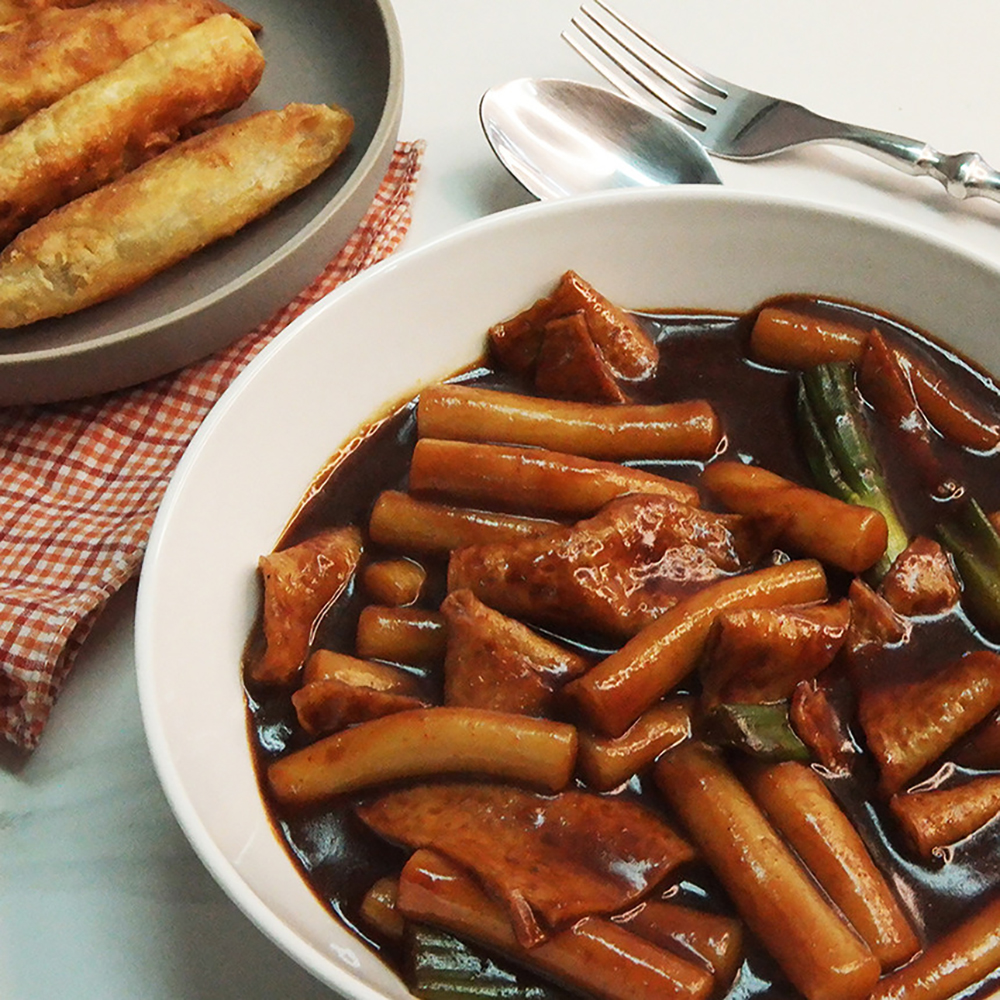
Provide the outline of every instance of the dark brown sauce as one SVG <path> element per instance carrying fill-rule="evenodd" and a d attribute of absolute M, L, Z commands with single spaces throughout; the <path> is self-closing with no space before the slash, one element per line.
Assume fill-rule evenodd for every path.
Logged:
<path fill-rule="evenodd" d="M 662 360 L 656 378 L 630 389 L 637 403 L 703 397 L 719 412 L 728 439 L 727 457 L 741 456 L 788 478 L 809 484 L 811 480 L 795 431 L 796 374 L 766 368 L 746 360 L 750 318 L 679 313 L 663 315 L 641 313 L 640 319 L 660 342 Z M 933 940 L 970 914 L 970 907 L 1000 889 L 1000 823 L 996 819 L 957 847 L 947 861 L 919 865 L 900 851 L 901 839 L 883 803 L 874 795 L 875 776 L 871 758 L 863 754 L 851 779 L 829 779 L 830 788 L 854 821 L 875 858 L 895 888 L 924 942 Z M 354 815 L 352 799 L 305 811 L 281 810 L 263 794 L 272 820 L 317 897 L 360 935 L 372 940 L 356 918 L 361 897 L 379 876 L 398 873 L 407 854 L 378 840 Z M 351 523 L 365 526 L 375 497 L 384 489 L 405 489 L 409 462 L 416 436 L 414 404 L 408 403 L 387 419 L 359 447 L 343 457 L 292 523 L 281 544 L 293 544 L 324 526 Z M 888 652 L 887 668 L 898 676 L 917 675 L 974 648 L 997 648 L 976 632 L 960 612 L 917 622 L 911 642 Z M 990 378 L 924 335 L 888 318 L 858 307 L 810 302 L 808 308 L 860 317 L 892 339 L 905 338 L 909 350 L 931 359 L 957 388 L 1000 413 L 1000 394 Z M 249 733 L 260 777 L 272 759 L 304 742 L 285 693 L 248 685 Z M 928 497 L 884 429 L 878 432 L 888 478 L 911 534 L 929 534 L 942 513 L 942 502 Z M 950 450 L 961 479 L 986 511 L 1000 509 L 1000 456 Z M 751 944 L 746 963 L 729 997 L 787 997 L 794 994 L 771 959 Z M 367 600 L 352 590 L 326 615 L 314 646 L 352 652 L 357 617 Z M 679 874 L 675 898 L 696 907 L 729 911 L 729 905 L 710 872 L 695 863 Z M 485 365 L 457 376 L 464 382 L 526 393 L 531 389 Z M 682 480 L 695 481 L 702 467 L 699 463 L 630 463 Z M 434 608 L 445 592 L 443 565 L 428 564 L 431 587 L 424 605 Z M 658 809 L 663 800 L 635 778 L 622 794 L 637 794 Z M 983 999 L 999 988 L 1000 972 L 961 995 Z M 593 649 L 587 636 L 558 635 L 562 643 Z M 389 945 L 371 941 L 391 963 L 399 961 Z M 376 560 L 385 554 L 369 543 L 364 559 Z M 833 576 L 830 584 L 843 590 L 849 581 Z M 863 735 L 856 728 L 851 735 L 863 747 Z M 252 636 L 248 656 L 260 638 Z M 428 678 L 432 694 L 438 681 Z"/>

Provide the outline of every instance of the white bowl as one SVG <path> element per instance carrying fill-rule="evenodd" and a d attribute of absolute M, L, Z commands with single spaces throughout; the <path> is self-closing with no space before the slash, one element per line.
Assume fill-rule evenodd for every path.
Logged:
<path fill-rule="evenodd" d="M 710 188 L 672 188 L 528 206 L 476 223 L 420 250 L 391 259 L 357 278 L 303 315 L 249 367 L 212 411 L 180 464 L 155 524 L 140 584 L 136 639 L 141 703 L 151 751 L 167 796 L 193 847 L 225 890 L 261 929 L 317 977 L 351 998 L 406 997 L 399 980 L 317 902 L 276 838 L 261 803 L 250 757 L 239 662 L 258 599 L 255 558 L 272 548 L 314 474 L 345 439 L 374 413 L 477 358 L 488 326 L 545 293 L 562 271 L 572 267 L 624 306 L 743 311 L 775 293 L 813 293 L 870 305 L 944 338 L 987 367 L 1000 371 L 1000 270 L 936 239 L 880 221 L 813 206 Z"/>

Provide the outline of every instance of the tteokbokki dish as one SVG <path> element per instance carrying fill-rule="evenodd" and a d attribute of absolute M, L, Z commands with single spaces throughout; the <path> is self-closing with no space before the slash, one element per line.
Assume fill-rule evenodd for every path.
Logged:
<path fill-rule="evenodd" d="M 274 551 L 260 559 L 264 602 L 244 663 L 250 730 L 263 795 L 278 834 L 317 896 L 385 958 L 419 997 L 801 997 L 815 999 L 988 997 L 1000 984 L 1000 457 L 1000 397 L 990 377 L 925 334 L 869 308 L 794 295 L 770 301 L 742 317 L 673 311 L 627 313 L 570 271 L 548 296 L 489 330 L 484 358 L 372 423 L 334 457 Z"/>

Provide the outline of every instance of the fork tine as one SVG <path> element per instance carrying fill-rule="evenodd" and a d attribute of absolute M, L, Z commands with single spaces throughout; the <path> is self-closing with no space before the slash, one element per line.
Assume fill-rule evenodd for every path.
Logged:
<path fill-rule="evenodd" d="M 663 59 L 690 78 L 697 86 L 722 99 L 726 98 L 731 87 L 729 82 L 702 69 L 665 50 L 658 42 L 603 0 L 593 0 L 594 4 L 603 10 L 643 44 Z M 591 12 L 585 11 L 589 17 L 597 23 L 601 23 Z M 617 41 L 628 51 L 628 46 L 615 36 Z M 605 31 L 609 30 L 602 25 Z"/>
<path fill-rule="evenodd" d="M 708 128 L 703 116 L 713 116 L 717 111 L 716 107 L 694 92 L 692 84 L 709 94 L 724 98 L 727 92 L 710 81 L 708 74 L 696 75 L 695 71 L 668 54 L 602 0 L 595 0 L 596 4 L 644 46 L 667 63 L 667 68 L 655 64 L 613 25 L 609 25 L 603 15 L 581 5 L 578 15 L 571 19 L 570 25 L 588 44 L 583 44 L 565 30 L 561 36 L 584 59 L 615 86 L 642 103 L 649 103 L 650 95 L 684 125 L 702 132 Z M 647 93 L 641 94 L 631 84 L 637 84 Z M 590 25 L 600 33 L 596 35 Z"/>
<path fill-rule="evenodd" d="M 699 131 L 705 130 L 705 124 L 687 112 L 658 87 L 649 83 L 632 68 L 624 63 L 612 52 L 595 38 L 574 19 L 570 22 L 601 54 L 603 58 L 597 57 L 565 30 L 560 36 L 594 69 L 620 91 L 641 104 L 650 105 L 650 95 L 654 100 L 656 108 L 664 108 L 683 125 Z M 636 83 L 642 90 L 636 89 Z"/>

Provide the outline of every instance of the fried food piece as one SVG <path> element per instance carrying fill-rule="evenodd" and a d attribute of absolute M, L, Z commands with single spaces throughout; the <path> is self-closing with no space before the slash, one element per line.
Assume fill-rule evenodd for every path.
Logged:
<path fill-rule="evenodd" d="M 794 732 L 811 751 L 815 757 L 831 774 L 840 775 L 849 773 L 857 749 L 850 737 L 847 727 L 829 696 L 827 689 L 813 679 L 800 682 L 793 691 L 789 707 L 789 720 Z"/>
<path fill-rule="evenodd" d="M 708 512 L 662 497 L 641 494 L 612 500 L 598 514 L 571 527 L 559 528 L 540 538 L 466 548 L 453 553 L 449 565 L 449 590 L 469 588 L 485 603 L 507 614 L 545 624 L 580 626 L 615 636 L 630 636 L 677 603 L 683 597 L 744 566 L 745 519 Z"/>
<path fill-rule="evenodd" d="M 362 545 L 360 532 L 355 526 L 326 530 L 296 545 L 262 557 L 259 561 L 264 583 L 263 629 L 266 645 L 264 655 L 251 666 L 252 679 L 261 682 L 283 684 L 292 681 L 306 657 L 316 623 L 320 615 L 342 592 L 353 575 L 361 555 Z"/>
<path fill-rule="evenodd" d="M 961 596 L 961 589 L 956 579 L 949 559 L 943 548 L 934 540 L 922 536 L 914 539 L 896 559 L 883 579 L 878 590 L 895 612 L 908 617 L 939 614 L 957 604 Z"/>
<path fill-rule="evenodd" d="M 972 731 L 967 738 L 955 747 L 950 757 L 958 766 L 981 770 L 1000 770 L 1000 712 L 993 712 L 991 716 Z"/>
<path fill-rule="evenodd" d="M 574 271 L 567 271 L 551 294 L 515 316 L 492 327 L 489 332 L 492 349 L 503 365 L 517 372 L 534 372 L 544 338 L 546 325 L 555 319 L 579 312 L 583 315 L 591 338 L 614 376 L 630 379 L 644 378 L 655 370 L 659 355 L 658 349 L 650 337 L 628 313 L 613 304 Z"/>
<path fill-rule="evenodd" d="M 704 704 L 708 709 L 721 702 L 756 704 L 776 702 L 789 698 L 798 682 L 815 677 L 831 663 L 846 639 L 850 612 L 849 602 L 845 599 L 836 603 L 804 607 L 739 609 L 719 615 L 714 624 L 701 668 Z"/>
<path fill-rule="evenodd" d="M 313 736 L 336 731 L 352 725 L 399 712 L 428 707 L 427 703 L 418 698 L 403 694 L 382 691 L 359 685 L 353 685 L 334 679 L 309 682 L 292 694 L 291 698 L 299 723 L 306 732 Z"/>
<path fill-rule="evenodd" d="M 483 708 L 533 715 L 548 715 L 556 691 L 568 680 L 583 673 L 589 665 L 586 659 L 533 632 L 520 622 L 486 606 L 468 590 L 458 590 L 448 595 L 440 609 L 446 620 L 447 650 L 445 661 L 445 704 Z"/>
<path fill-rule="evenodd" d="M 259 83 L 265 60 L 248 27 L 224 13 L 195 25 L 176 36 L 153 43 L 108 72 L 85 83 L 0 138 L 0 246 L 57 207 L 120 177 L 172 145 L 183 132 L 242 104 Z M 170 203 L 183 202 L 188 193 L 183 186 L 171 192 Z M 72 256 L 89 258 L 93 252 L 89 246 L 73 248 Z"/>
<path fill-rule="evenodd" d="M 584 314 L 579 312 L 550 321 L 545 327 L 535 372 L 535 388 L 544 395 L 557 398 L 602 403 L 624 403 L 626 398 L 610 366 L 591 338 Z"/>
<path fill-rule="evenodd" d="M 258 25 L 243 18 L 220 0 L 98 0 L 84 7 L 73 9 L 51 8 L 22 21 L 0 35 L 0 132 L 8 131 L 33 113 L 53 103 L 88 81 L 114 68 L 152 43 L 171 37 L 215 15 L 227 13 L 237 17 L 253 30 Z"/>
<path fill-rule="evenodd" d="M 848 597 L 851 607 L 851 618 L 846 645 L 849 652 L 856 655 L 868 650 L 907 641 L 912 629 L 911 623 L 893 609 L 886 599 L 874 591 L 860 578 L 855 577 L 849 586 Z"/>
<path fill-rule="evenodd" d="M 8 328 L 71 312 L 120 294 L 214 241 L 230 235 L 315 178 L 335 160 L 348 142 L 354 124 L 348 112 L 323 105 L 291 104 L 281 111 L 266 111 L 190 139 L 123 178 L 66 206 L 18 236 L 0 256 L 0 328 Z"/>
<path fill-rule="evenodd" d="M 956 445 L 978 451 L 993 452 L 1000 444 L 1000 425 L 995 414 L 980 402 L 975 402 L 949 383 L 932 367 L 915 357 L 897 349 L 901 362 L 905 366 L 919 406 L 931 424 L 946 439 Z"/>
<path fill-rule="evenodd" d="M 977 650 L 946 663 L 929 676 L 909 683 L 888 678 L 877 678 L 858 692 L 859 720 L 880 771 L 882 792 L 889 794 L 897 792 L 1000 705 L 1000 655 L 988 650 Z"/>
<path fill-rule="evenodd" d="M 890 807 L 899 824 L 908 843 L 917 855 L 926 860 L 945 853 L 945 849 L 971 835 L 1000 813 L 1000 775 L 979 775 L 949 788 L 933 788 L 897 794 L 890 799 Z"/>
<path fill-rule="evenodd" d="M 935 452 L 932 442 L 932 430 L 916 399 L 909 375 L 901 357 L 877 330 L 871 330 L 857 372 L 858 387 L 874 409 L 893 430 L 893 442 L 906 456 L 908 465 L 916 471 L 923 483 L 941 499 L 947 499 L 955 495 L 960 486 L 949 474 Z"/>
<path fill-rule="evenodd" d="M 86 6 L 93 0 L 0 0 L 0 25 L 12 24 L 51 8 L 76 8 Z"/>
<path fill-rule="evenodd" d="M 357 810 L 361 819 L 383 838 L 415 848 L 432 848 L 473 871 L 493 895 L 504 902 L 522 945 L 537 944 L 549 931 L 566 927 L 585 916 L 618 912 L 636 901 L 676 866 L 694 857 L 690 846 L 658 815 L 632 802 L 571 789 L 549 798 L 508 785 L 450 783 L 421 785 L 389 793 Z"/>

